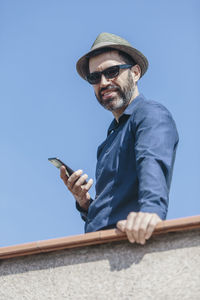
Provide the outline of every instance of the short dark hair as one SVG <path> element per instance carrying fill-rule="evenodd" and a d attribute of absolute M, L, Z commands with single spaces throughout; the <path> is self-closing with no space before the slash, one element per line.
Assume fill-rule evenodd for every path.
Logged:
<path fill-rule="evenodd" d="M 133 59 L 131 56 L 124 52 L 120 50 L 113 48 L 109 47 L 105 47 L 105 48 L 98 49 L 93 51 L 87 55 L 88 62 L 87 69 L 88 67 L 87 73 L 89 73 L 89 60 L 92 56 L 93 57 L 97 56 L 103 53 L 114 51 L 117 51 L 118 52 L 120 57 L 124 60 L 126 64 L 136 65 L 137 64 Z"/>

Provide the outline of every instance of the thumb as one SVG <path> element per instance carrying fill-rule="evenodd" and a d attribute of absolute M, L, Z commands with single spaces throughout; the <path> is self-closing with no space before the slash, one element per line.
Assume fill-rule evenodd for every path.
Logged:
<path fill-rule="evenodd" d="M 118 221 L 117 224 L 117 228 L 123 232 L 125 232 L 126 220 L 120 220 L 122 221 Z"/>

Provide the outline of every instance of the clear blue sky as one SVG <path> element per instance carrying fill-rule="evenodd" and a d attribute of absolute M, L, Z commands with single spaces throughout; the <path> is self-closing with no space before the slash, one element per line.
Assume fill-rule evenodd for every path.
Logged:
<path fill-rule="evenodd" d="M 178 127 L 180 138 L 170 195 L 168 219 L 196 215 L 200 214 L 199 181 L 200 163 L 200 139 L 198 131 L 200 127 L 199 73 L 200 67 L 200 0 L 170 0 L 166 1 L 154 0 L 97 1 L 35 0 L 0 0 L 0 99 L 1 103 L 0 118 L 0 154 L 1 158 L 0 177 L 0 246 L 4 246 L 77 234 L 83 233 L 84 224 L 75 208 L 74 200 L 59 178 L 59 171 L 48 162 L 47 157 L 58 156 L 74 169 L 82 168 L 94 179 L 96 159 L 96 149 L 105 137 L 107 128 L 112 119 L 112 114 L 101 107 L 97 102 L 91 86 L 79 77 L 75 68 L 76 61 L 89 49 L 98 34 L 105 31 L 120 35 L 128 40 L 148 57 L 150 64 L 149 70 L 139 84 L 139 90 L 148 98 L 161 102 L 171 111 Z M 90 193 L 94 196 L 94 187 Z"/>

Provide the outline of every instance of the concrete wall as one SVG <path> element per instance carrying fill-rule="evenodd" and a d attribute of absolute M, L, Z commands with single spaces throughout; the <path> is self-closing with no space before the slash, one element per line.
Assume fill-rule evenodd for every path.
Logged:
<path fill-rule="evenodd" d="M 71 299 L 103 300 L 118 299 L 163 299 L 167 300 L 186 299 L 192 299 L 196 300 L 200 299 L 200 231 L 198 230 L 184 232 L 172 233 L 152 237 L 145 246 L 130 244 L 127 241 L 117 242 L 68 250 L 57 251 L 50 253 L 32 255 L 4 260 L 0 261 L 0 300 L 16 300 Z"/>

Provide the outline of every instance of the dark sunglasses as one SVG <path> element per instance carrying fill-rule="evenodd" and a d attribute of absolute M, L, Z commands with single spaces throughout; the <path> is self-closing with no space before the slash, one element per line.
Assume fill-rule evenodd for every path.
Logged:
<path fill-rule="evenodd" d="M 86 78 L 89 83 L 93 85 L 96 84 L 100 83 L 102 74 L 104 75 L 106 79 L 111 79 L 117 77 L 119 74 L 120 69 L 128 69 L 132 67 L 134 65 L 126 64 L 121 64 L 123 65 L 118 65 L 112 66 L 108 68 L 107 68 L 101 72 L 95 72 L 88 74 Z"/>

